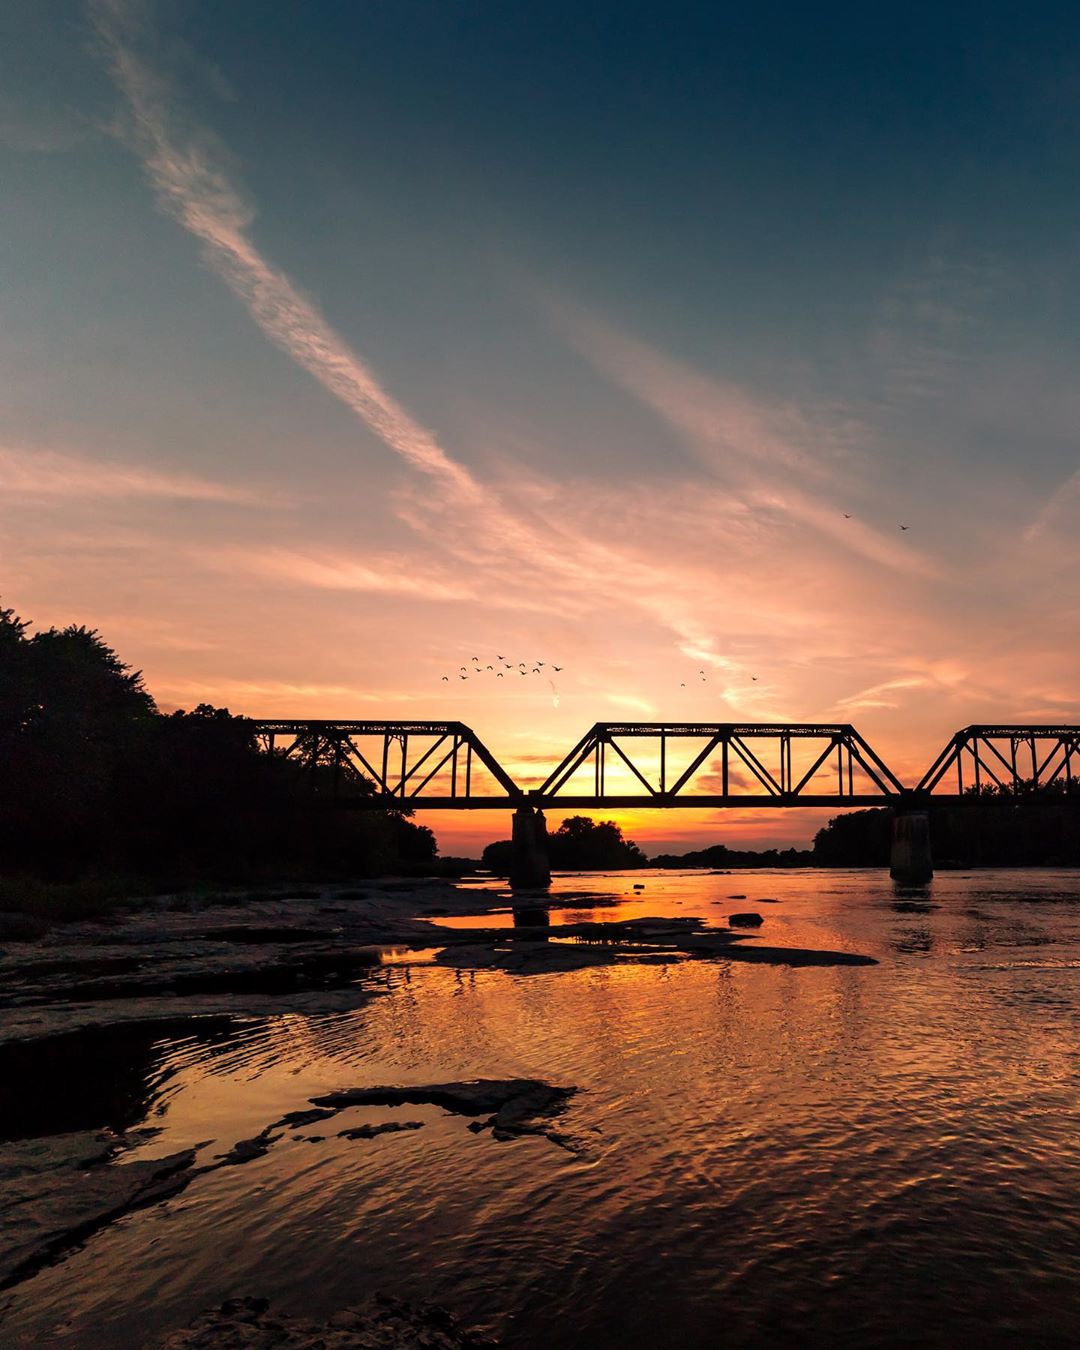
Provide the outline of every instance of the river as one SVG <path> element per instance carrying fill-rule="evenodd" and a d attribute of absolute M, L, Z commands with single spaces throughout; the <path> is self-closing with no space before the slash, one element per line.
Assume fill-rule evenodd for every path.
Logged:
<path fill-rule="evenodd" d="M 440 1303 L 514 1347 L 737 1347 L 792 1343 L 837 1347 L 1075 1345 L 1080 1304 L 1080 872 L 941 873 L 926 891 L 900 892 L 879 872 L 646 873 L 557 877 L 554 893 L 580 893 L 573 909 L 552 911 L 552 936 L 562 920 L 701 915 L 718 924 L 739 909 L 762 914 L 761 943 L 866 953 L 879 965 L 796 968 L 707 958 L 524 975 L 443 968 L 427 954 L 393 953 L 363 978 L 379 996 L 350 1013 L 221 1019 L 163 1028 L 140 1048 L 133 1084 L 130 1044 L 104 1036 L 92 1044 L 94 1078 L 115 1083 L 125 1128 L 154 1127 L 134 1159 L 252 1135 L 317 1094 L 344 1087 L 525 1076 L 579 1089 L 560 1120 L 574 1151 L 541 1136 L 501 1142 L 431 1105 L 364 1109 L 358 1118 L 419 1120 L 424 1128 L 359 1141 L 311 1126 L 287 1132 L 264 1156 L 199 1177 L 182 1195 L 125 1217 L 1 1298 L 0 1344 L 136 1347 L 232 1294 L 269 1294 L 280 1309 L 321 1317 L 375 1289 Z"/>

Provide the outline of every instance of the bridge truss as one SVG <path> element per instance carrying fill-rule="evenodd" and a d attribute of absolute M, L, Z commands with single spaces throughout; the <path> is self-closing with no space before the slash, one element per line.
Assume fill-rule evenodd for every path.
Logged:
<path fill-rule="evenodd" d="M 852 725 L 683 724 L 598 723 L 589 730 L 531 798 L 546 806 L 671 807 L 878 805 L 904 794 L 905 787 Z"/>
<path fill-rule="evenodd" d="M 285 720 L 255 722 L 256 740 L 264 751 L 307 771 L 313 784 L 341 804 L 362 807 L 422 807 L 426 809 L 466 809 L 519 804 L 524 795 L 472 730 L 461 722 Z"/>
<path fill-rule="evenodd" d="M 907 787 L 851 724 L 596 723 L 539 786 L 527 788 L 516 783 L 471 728 L 459 722 L 309 720 L 255 721 L 256 740 L 264 751 L 308 773 L 314 790 L 345 806 L 424 809 L 559 808 L 857 807 L 896 804 L 912 810 L 930 801 L 969 804 L 988 788 L 1012 795 L 1057 800 L 1063 793 L 1080 802 L 1080 726 L 976 725 L 957 731 L 915 787 Z"/>
<path fill-rule="evenodd" d="M 944 795 L 968 800 L 988 789 L 1016 796 L 1080 793 L 1080 727 L 1059 725 L 972 725 L 958 731 L 938 756 L 916 788 L 918 794 Z"/>

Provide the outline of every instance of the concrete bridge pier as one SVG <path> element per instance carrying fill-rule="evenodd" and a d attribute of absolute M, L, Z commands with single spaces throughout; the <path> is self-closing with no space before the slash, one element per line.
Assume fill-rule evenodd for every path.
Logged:
<path fill-rule="evenodd" d="M 908 885 L 920 885 L 930 881 L 933 876 L 928 812 L 920 810 L 910 811 L 896 810 L 892 818 L 892 837 L 890 867 L 890 874 L 893 880 Z"/>
<path fill-rule="evenodd" d="M 542 810 L 523 804 L 516 809 L 513 816 L 510 882 L 512 888 L 530 889 L 548 887 L 551 880 L 548 852 L 546 821 Z"/>

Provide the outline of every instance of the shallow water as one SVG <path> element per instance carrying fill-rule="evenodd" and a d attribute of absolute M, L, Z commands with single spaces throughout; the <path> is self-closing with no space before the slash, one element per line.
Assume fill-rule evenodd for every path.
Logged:
<path fill-rule="evenodd" d="M 335 1087 L 532 1076 L 582 1089 L 559 1124 L 579 1145 L 577 1155 L 537 1137 L 501 1143 L 434 1107 L 354 1108 L 320 1138 L 317 1124 L 287 1132 L 264 1157 L 199 1178 L 175 1200 L 129 1216 L 15 1290 L 0 1324 L 0 1344 L 135 1347 L 232 1294 L 267 1293 L 281 1310 L 322 1317 L 374 1289 L 441 1303 L 515 1347 L 744 1346 L 789 1342 L 835 1346 L 1075 1344 L 1080 1294 L 1080 872 L 941 874 L 926 892 L 898 892 L 880 872 L 737 872 L 727 875 L 653 873 L 557 878 L 554 892 L 575 897 L 551 922 L 700 914 L 716 924 L 738 910 L 759 910 L 761 943 L 861 952 L 878 958 L 877 967 L 794 968 L 699 959 L 525 976 L 462 972 L 400 957 L 364 978 L 382 995 L 351 1013 L 164 1025 L 150 1037 L 100 1034 L 92 1052 L 117 1094 L 86 1088 L 78 1125 L 160 1128 L 133 1157 L 164 1155 L 208 1140 L 207 1158 Z M 357 1141 L 335 1137 L 343 1126 L 395 1118 L 424 1121 L 424 1129 Z M 40 1109 L 32 1128 L 51 1128 Z"/>

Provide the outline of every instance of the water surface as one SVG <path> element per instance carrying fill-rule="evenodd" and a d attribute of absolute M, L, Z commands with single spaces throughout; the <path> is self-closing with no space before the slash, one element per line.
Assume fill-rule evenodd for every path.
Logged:
<path fill-rule="evenodd" d="M 176 1200 L 128 1217 L 15 1290 L 0 1329 L 3 1344 L 133 1347 L 233 1294 L 269 1294 L 281 1310 L 321 1317 L 375 1289 L 441 1303 L 515 1347 L 746 1346 L 784 1342 L 836 1346 L 1074 1344 L 1080 1300 L 1080 877 L 1076 872 L 941 874 L 927 891 L 898 892 L 880 872 L 737 872 L 727 875 L 653 873 L 557 878 L 554 893 L 576 897 L 551 922 L 693 914 L 721 924 L 732 911 L 759 910 L 762 943 L 861 952 L 878 958 L 877 967 L 796 968 L 699 959 L 525 976 L 453 970 L 401 956 L 365 978 L 381 995 L 350 1014 L 221 1020 L 136 1038 L 141 1082 L 131 1083 L 132 1035 L 99 1034 L 93 1051 L 106 1075 L 124 1059 L 117 1128 L 158 1127 L 135 1157 L 202 1144 L 207 1157 L 335 1087 L 532 1076 L 581 1089 L 561 1123 L 580 1149 L 575 1155 L 542 1138 L 500 1143 L 433 1107 L 356 1110 L 320 1137 L 317 1125 L 286 1133 L 265 1157 L 200 1178 Z M 395 1118 L 424 1120 L 424 1129 L 363 1140 L 336 1138 L 342 1125 Z"/>

